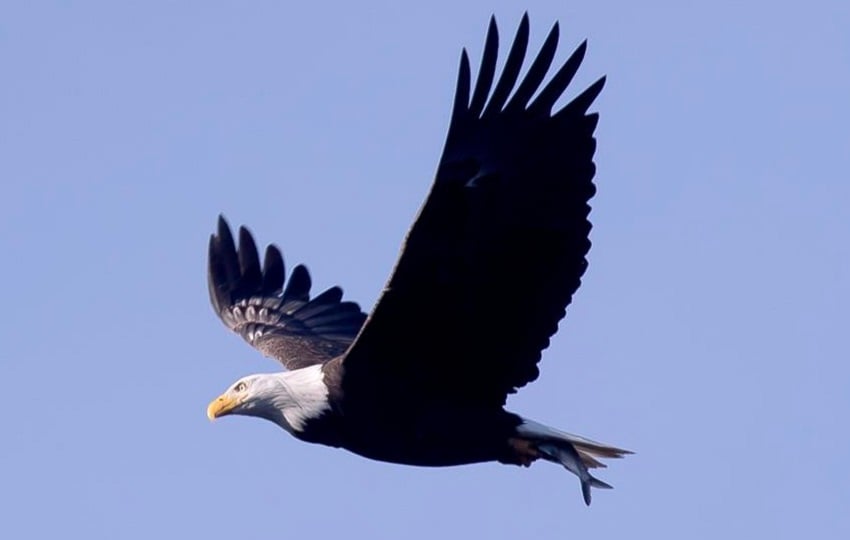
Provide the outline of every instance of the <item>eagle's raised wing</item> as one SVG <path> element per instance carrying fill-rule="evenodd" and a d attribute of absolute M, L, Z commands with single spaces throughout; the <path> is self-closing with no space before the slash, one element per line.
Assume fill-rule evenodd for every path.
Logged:
<path fill-rule="evenodd" d="M 366 316 L 355 302 L 342 302 L 342 289 L 333 287 L 310 300 L 311 279 L 307 270 L 302 264 L 295 267 L 284 290 L 285 267 L 281 252 L 273 244 L 267 247 L 262 268 L 256 246 L 250 231 L 240 226 L 238 250 L 226 220 L 219 216 L 217 234 L 211 235 L 209 246 L 208 286 L 211 302 L 216 313 L 227 327 L 241 335 L 246 341 L 264 354 L 277 360 L 290 370 L 325 362 L 345 352 L 362 326 Z"/>
<path fill-rule="evenodd" d="M 456 94 L 446 145 L 431 192 L 407 238 L 396 267 L 374 311 L 344 361 L 349 390 L 355 391 L 371 380 L 373 389 L 395 385 L 397 392 L 420 392 L 430 398 L 485 406 L 503 405 L 507 394 L 538 377 L 537 365 L 585 272 L 590 229 L 588 200 L 594 195 L 594 131 L 599 117 L 586 112 L 604 85 L 603 77 L 558 111 L 551 112 L 584 59 L 584 42 L 545 85 L 540 86 L 553 59 L 559 35 L 556 23 L 521 82 L 518 77 L 527 47 L 529 28 L 527 16 L 523 18 L 499 80 L 493 87 L 499 41 L 495 21 L 491 20 L 476 87 L 470 98 L 470 66 L 465 50 L 462 55 Z"/>

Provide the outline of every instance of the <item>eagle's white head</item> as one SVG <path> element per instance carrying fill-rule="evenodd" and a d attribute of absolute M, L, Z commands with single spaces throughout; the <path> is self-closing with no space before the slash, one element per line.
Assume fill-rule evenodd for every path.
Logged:
<path fill-rule="evenodd" d="M 302 432 L 306 422 L 320 416 L 331 407 L 328 402 L 328 389 L 323 380 L 321 365 L 315 365 L 296 370 L 276 373 L 249 375 L 238 380 L 221 395 L 210 403 L 207 409 L 207 415 L 211 420 L 228 415 L 242 415 L 259 417 L 273 422 L 290 432 Z"/>

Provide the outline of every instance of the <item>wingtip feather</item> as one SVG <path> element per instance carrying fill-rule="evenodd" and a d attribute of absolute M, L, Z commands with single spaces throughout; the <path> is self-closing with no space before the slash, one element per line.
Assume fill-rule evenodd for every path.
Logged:
<path fill-rule="evenodd" d="M 453 117 L 457 118 L 464 114 L 468 110 L 469 106 L 471 77 L 471 72 L 470 63 L 467 50 L 464 48 L 462 50 L 458 74 L 458 79 L 456 87 L 453 111 Z"/>
<path fill-rule="evenodd" d="M 521 20 L 497 84 L 483 114 L 485 117 L 501 113 L 504 105 L 510 93 L 514 88 L 526 54 L 529 36 L 529 26 L 528 17 L 524 16 Z"/>
<path fill-rule="evenodd" d="M 490 20 L 490 22 L 485 40 L 485 44 L 480 67 L 469 109 L 473 116 L 480 116 L 483 110 L 489 94 L 495 73 L 496 64 L 498 53 L 499 39 L 495 16 L 493 15 Z"/>

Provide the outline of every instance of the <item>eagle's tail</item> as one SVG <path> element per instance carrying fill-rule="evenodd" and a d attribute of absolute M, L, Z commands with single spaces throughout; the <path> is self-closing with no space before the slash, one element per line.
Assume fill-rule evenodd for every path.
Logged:
<path fill-rule="evenodd" d="M 590 475 L 589 468 L 607 467 L 598 459 L 607 458 L 621 458 L 633 452 L 601 443 L 583 437 L 558 430 L 523 418 L 522 423 L 516 429 L 517 435 L 533 442 L 540 453 L 541 457 L 549 461 L 560 464 L 573 473 L 580 479 L 584 501 L 588 506 L 591 501 L 590 487 L 612 489 L 610 485 Z"/>

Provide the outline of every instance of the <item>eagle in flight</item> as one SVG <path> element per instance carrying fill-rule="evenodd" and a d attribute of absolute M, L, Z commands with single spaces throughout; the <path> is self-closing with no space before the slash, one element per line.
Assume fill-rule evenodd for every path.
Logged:
<path fill-rule="evenodd" d="M 374 460 L 421 466 L 447 466 L 490 461 L 526 466 L 539 459 L 561 465 L 579 477 L 584 501 L 590 504 L 592 488 L 611 488 L 588 471 L 605 465 L 599 459 L 623 457 L 628 451 L 543 425 L 504 409 L 507 396 L 538 377 L 538 363 L 581 281 L 590 244 L 589 201 L 594 194 L 594 132 L 599 116 L 587 111 L 605 84 L 602 77 L 559 110 L 552 109 L 573 78 L 586 52 L 583 42 L 546 83 L 542 84 L 555 55 L 560 30 L 556 22 L 524 76 L 519 77 L 528 44 L 529 26 L 527 13 L 522 19 L 500 76 L 496 79 L 498 35 L 495 19 L 490 21 L 481 63 L 473 91 L 468 56 L 463 50 L 447 140 L 431 190 L 402 247 L 399 260 L 373 311 L 368 316 L 335 286 L 311 298 L 311 279 L 305 266 L 295 266 L 287 281 L 280 249 L 267 246 L 262 263 L 252 234 L 242 226 L 236 240 L 223 216 L 209 242 L 208 286 L 213 308 L 224 324 L 261 352 L 283 364 L 285 371 L 244 376 L 208 405 L 209 419 L 234 414 L 268 419 L 303 441 L 339 447 Z"/>

